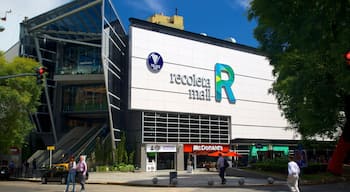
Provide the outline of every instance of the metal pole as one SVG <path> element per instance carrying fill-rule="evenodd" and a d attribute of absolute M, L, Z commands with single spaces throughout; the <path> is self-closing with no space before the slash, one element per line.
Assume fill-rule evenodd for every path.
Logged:
<path fill-rule="evenodd" d="M 52 150 L 49 150 L 50 154 L 49 165 L 50 169 L 52 166 Z"/>
<path fill-rule="evenodd" d="M 2 79 L 6 79 L 18 77 L 27 76 L 34 76 L 37 74 L 33 73 L 21 73 L 23 74 L 8 75 L 4 76 L 0 76 L 0 81 Z"/>
<path fill-rule="evenodd" d="M 51 125 L 52 129 L 52 131 L 54 139 L 54 143 L 57 144 L 58 141 L 56 131 L 54 122 L 53 118 L 53 114 L 51 106 L 51 103 L 48 91 L 47 82 L 47 80 L 45 76 L 44 77 L 44 90 L 47 104 L 50 120 Z M 34 41 L 37 54 L 38 59 L 41 65 L 43 66 L 43 64 L 42 55 L 41 55 L 39 42 L 37 37 L 34 37 Z"/>

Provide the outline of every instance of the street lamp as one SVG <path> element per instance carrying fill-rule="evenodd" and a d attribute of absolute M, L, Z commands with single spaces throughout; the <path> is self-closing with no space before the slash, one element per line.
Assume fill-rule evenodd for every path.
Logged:
<path fill-rule="evenodd" d="M 5 16 L 0 18 L 2 21 L 6 21 L 7 19 L 7 14 L 12 12 L 13 11 L 9 10 L 5 12 Z M 0 32 L 3 32 L 5 29 L 5 27 L 1 25 L 0 26 Z"/>

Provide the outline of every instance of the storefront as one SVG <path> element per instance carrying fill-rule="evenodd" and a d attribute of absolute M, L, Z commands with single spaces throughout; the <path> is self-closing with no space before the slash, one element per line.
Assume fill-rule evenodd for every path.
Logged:
<path fill-rule="evenodd" d="M 253 145 L 250 150 L 249 157 L 251 160 L 262 161 L 267 159 L 271 159 L 288 156 L 289 152 L 289 146 L 285 146 L 271 145 L 266 145 L 256 144 L 258 145 Z"/>
<path fill-rule="evenodd" d="M 221 144 L 184 144 L 184 155 L 185 169 L 188 170 L 190 169 L 205 168 L 209 165 L 214 165 L 217 160 L 217 157 L 208 156 L 208 154 L 215 152 L 227 152 L 231 149 L 229 145 Z"/>
<path fill-rule="evenodd" d="M 153 171 L 167 169 L 175 169 L 176 167 L 176 156 L 177 150 L 176 144 L 146 144 L 146 154 L 147 152 L 146 159 L 146 171 Z"/>

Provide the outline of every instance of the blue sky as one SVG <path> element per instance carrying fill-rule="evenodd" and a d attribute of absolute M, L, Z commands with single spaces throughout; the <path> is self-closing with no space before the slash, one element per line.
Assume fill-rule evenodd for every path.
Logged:
<path fill-rule="evenodd" d="M 217 1 L 211 0 L 140 0 L 136 1 L 118 0 L 113 0 L 118 13 L 125 27 L 129 25 L 128 18 L 132 17 L 140 19 L 146 19 L 150 16 L 156 13 L 161 13 L 170 16 L 175 14 L 175 9 L 178 8 L 178 14 L 184 17 L 185 30 L 197 33 L 205 33 L 209 36 L 215 37 L 221 39 L 225 39 L 229 37 L 235 38 L 238 43 L 254 47 L 258 47 L 258 42 L 254 39 L 253 31 L 256 26 L 256 22 L 253 21 L 249 22 L 247 18 L 247 8 L 251 0 L 221 0 Z"/>
<path fill-rule="evenodd" d="M 254 47 L 259 46 L 253 35 L 253 31 L 256 25 L 256 22 L 249 22 L 247 18 L 247 7 L 251 0 L 165 0 L 112 0 L 124 26 L 128 31 L 129 18 L 132 17 L 145 20 L 150 16 L 156 13 L 161 13 L 170 16 L 175 14 L 175 9 L 178 8 L 178 14 L 184 17 L 185 30 L 197 33 L 205 33 L 209 36 L 221 39 L 225 39 L 229 37 L 235 38 L 238 43 Z M 0 20 L 0 25 L 6 27 L 5 31 L 0 32 L 0 50 L 5 51 L 19 40 L 19 24 L 25 16 L 31 18 L 71 1 L 72 0 L 1 0 L 2 4 L 0 8 L 0 17 L 4 16 L 6 11 L 11 10 L 11 13 L 8 14 L 6 22 Z"/>

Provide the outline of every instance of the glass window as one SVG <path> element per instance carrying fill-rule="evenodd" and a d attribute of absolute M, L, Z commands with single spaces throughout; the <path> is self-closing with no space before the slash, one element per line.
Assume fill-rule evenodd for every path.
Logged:
<path fill-rule="evenodd" d="M 143 127 L 144 142 L 149 142 L 153 141 L 160 142 L 167 142 L 186 143 L 190 142 L 195 143 L 229 143 L 229 118 L 222 116 L 216 116 L 193 114 L 172 113 L 160 112 L 155 113 L 153 112 L 144 112 Z"/>
<path fill-rule="evenodd" d="M 67 112 L 74 111 L 74 112 L 81 111 L 105 111 L 107 110 L 107 106 L 106 91 L 104 85 L 88 85 L 86 86 L 68 86 L 63 88 L 63 111 Z"/>
<path fill-rule="evenodd" d="M 62 57 L 63 55 L 62 63 L 59 63 L 57 69 L 56 73 L 62 75 L 71 74 L 69 75 L 76 74 L 101 74 L 103 73 L 101 57 L 101 48 L 88 46 L 79 46 L 71 44 L 66 44 L 63 48 L 62 53 L 63 51 Z"/>

